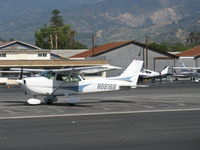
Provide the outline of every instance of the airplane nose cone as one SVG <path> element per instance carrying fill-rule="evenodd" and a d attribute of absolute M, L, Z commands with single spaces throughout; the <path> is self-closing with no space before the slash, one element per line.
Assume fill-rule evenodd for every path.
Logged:
<path fill-rule="evenodd" d="M 16 80 L 17 83 L 23 85 L 21 84 L 26 84 L 26 80 L 24 79 L 22 80 Z"/>
<path fill-rule="evenodd" d="M 19 84 L 23 84 L 24 83 L 23 80 L 17 80 L 15 81 Z"/>

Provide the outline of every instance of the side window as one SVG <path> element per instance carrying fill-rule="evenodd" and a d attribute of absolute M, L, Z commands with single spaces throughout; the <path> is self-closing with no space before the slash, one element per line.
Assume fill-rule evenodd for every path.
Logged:
<path fill-rule="evenodd" d="M 72 82 L 76 82 L 81 81 L 80 77 L 78 76 L 72 76 L 71 79 Z"/>
<path fill-rule="evenodd" d="M 47 53 L 38 53 L 38 57 L 47 57 Z"/>
<path fill-rule="evenodd" d="M 50 73 L 52 74 L 49 74 L 48 78 L 52 80 L 56 79 L 55 78 L 55 73 Z"/>
<path fill-rule="evenodd" d="M 56 80 L 63 81 L 76 82 L 81 81 L 81 78 L 78 76 L 72 76 L 62 75 L 58 74 L 56 77 Z"/>
<path fill-rule="evenodd" d="M 6 57 L 6 53 L 0 53 L 0 57 Z"/>

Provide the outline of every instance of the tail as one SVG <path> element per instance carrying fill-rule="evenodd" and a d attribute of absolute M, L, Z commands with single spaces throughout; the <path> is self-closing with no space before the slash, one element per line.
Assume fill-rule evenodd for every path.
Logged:
<path fill-rule="evenodd" d="M 136 84 L 138 80 L 139 75 L 143 64 L 143 61 L 137 60 L 133 60 L 131 63 L 121 75 L 117 77 L 118 79 L 128 81 L 132 83 L 130 84 L 136 85 Z"/>
<path fill-rule="evenodd" d="M 180 62 L 180 66 L 182 67 L 186 67 L 183 61 L 182 60 L 178 61 Z"/>
<path fill-rule="evenodd" d="M 165 75 L 168 74 L 169 66 L 167 66 L 161 71 L 161 75 Z"/>

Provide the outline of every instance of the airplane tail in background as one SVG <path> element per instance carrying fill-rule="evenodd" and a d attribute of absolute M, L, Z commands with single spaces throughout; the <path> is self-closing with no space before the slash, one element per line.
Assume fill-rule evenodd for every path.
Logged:
<path fill-rule="evenodd" d="M 161 71 L 161 75 L 165 75 L 168 74 L 169 66 L 167 66 Z"/>
<path fill-rule="evenodd" d="M 139 75 L 143 64 L 143 61 L 137 60 L 133 60 L 131 63 L 121 75 L 116 78 L 118 79 L 132 82 L 133 85 L 137 85 L 136 84 L 138 80 Z"/>
<path fill-rule="evenodd" d="M 186 67 L 183 61 L 182 60 L 178 61 L 180 62 L 180 67 Z"/>

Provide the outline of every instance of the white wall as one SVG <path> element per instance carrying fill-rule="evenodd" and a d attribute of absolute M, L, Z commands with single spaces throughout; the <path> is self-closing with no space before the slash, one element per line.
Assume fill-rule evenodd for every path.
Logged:
<path fill-rule="evenodd" d="M 6 53 L 6 57 L 0 57 L 0 60 L 50 60 L 50 53 L 48 52 L 3 52 L 1 53 Z M 38 57 L 38 53 L 47 53 L 47 56 L 45 57 Z"/>

